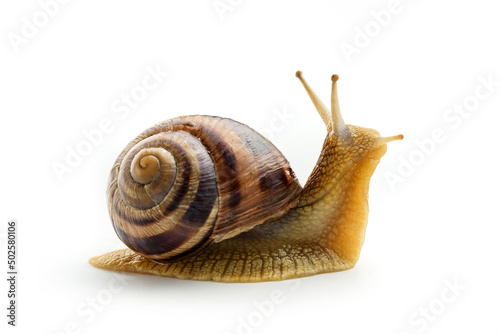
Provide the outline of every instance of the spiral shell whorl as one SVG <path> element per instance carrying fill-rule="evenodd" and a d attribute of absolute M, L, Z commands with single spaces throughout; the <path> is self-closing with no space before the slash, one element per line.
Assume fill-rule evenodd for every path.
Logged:
<path fill-rule="evenodd" d="M 123 242 L 131 249 L 149 258 L 157 260 L 172 260 L 200 250 L 211 241 L 217 242 L 248 230 L 268 218 L 278 215 L 296 202 L 301 188 L 287 161 L 273 145 L 252 129 L 238 122 L 213 116 L 183 116 L 160 123 L 145 131 L 127 146 L 116 161 L 110 175 L 108 187 L 108 206 L 115 231 Z"/>
<path fill-rule="evenodd" d="M 161 143 L 161 135 L 156 135 L 146 139 L 133 147 L 125 157 L 121 164 L 118 180 L 120 194 L 126 204 L 132 207 L 144 210 L 149 209 L 160 203 L 166 196 L 172 185 L 176 175 L 176 166 L 174 158 L 171 153 L 162 147 L 148 147 L 144 148 L 144 146 L 152 145 Z"/>
<path fill-rule="evenodd" d="M 161 164 L 159 160 L 154 154 L 160 154 L 163 152 L 156 152 L 159 150 L 149 149 L 145 149 L 138 153 L 134 158 L 131 164 L 130 172 L 133 179 L 137 182 L 141 184 L 148 184 L 157 179 L 161 172 L 162 168 Z M 173 158 L 169 153 L 170 162 L 175 164 Z"/>
<path fill-rule="evenodd" d="M 201 246 L 207 241 L 212 231 L 218 208 L 216 179 L 211 158 L 198 140 L 188 134 L 181 132 L 166 132 L 147 137 L 132 147 L 121 161 L 117 184 L 111 184 L 111 197 L 110 210 L 115 229 L 119 237 L 131 249 L 153 259 L 172 258 L 184 253 L 193 251 L 196 245 Z M 146 158 L 152 166 L 146 166 L 145 170 L 134 164 L 140 164 Z M 134 174 L 141 174 L 139 182 L 134 178 Z M 149 178 L 153 180 L 145 185 L 144 180 Z M 149 175 L 146 171 L 152 172 L 153 176 Z M 139 173 L 131 172 L 138 169 Z"/>

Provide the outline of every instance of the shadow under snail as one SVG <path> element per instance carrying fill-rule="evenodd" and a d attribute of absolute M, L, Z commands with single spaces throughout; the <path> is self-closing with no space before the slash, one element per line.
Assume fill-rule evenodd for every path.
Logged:
<path fill-rule="evenodd" d="M 99 268 L 185 279 L 231 282 L 253 282 L 289 279 L 353 268 L 359 257 L 367 226 L 369 181 L 379 161 L 386 151 L 388 142 L 403 139 L 402 135 L 381 137 L 376 130 L 345 124 L 340 112 L 337 94 L 337 75 L 332 75 L 331 111 L 323 104 L 298 71 L 296 75 L 304 86 L 327 128 L 327 135 L 318 161 L 303 189 L 299 184 L 285 157 L 266 139 L 248 126 L 226 118 L 198 115 L 177 117 L 157 124 L 146 130 L 126 146 L 112 167 L 107 188 L 108 207 L 113 225 L 118 237 L 130 248 L 111 252 L 89 259 L 90 263 Z"/>

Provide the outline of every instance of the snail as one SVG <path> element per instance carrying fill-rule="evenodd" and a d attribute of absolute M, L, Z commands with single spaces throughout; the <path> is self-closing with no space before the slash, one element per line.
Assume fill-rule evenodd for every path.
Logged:
<path fill-rule="evenodd" d="M 266 139 L 248 126 L 227 118 L 198 115 L 177 117 L 157 124 L 142 133 L 126 146 L 113 165 L 108 182 L 107 196 L 110 215 L 116 234 L 130 248 L 111 252 L 89 259 L 91 264 L 99 268 L 183 279 L 208 280 L 223 282 L 252 282 L 282 280 L 338 271 L 353 268 L 359 258 L 367 224 L 369 180 L 379 161 L 386 151 L 388 142 L 403 139 L 402 135 L 381 137 L 376 130 L 345 124 L 340 112 L 337 91 L 338 75 L 332 75 L 331 112 L 321 101 L 298 71 L 296 75 L 303 85 L 326 126 L 327 134 L 319 159 L 305 185 L 301 187 L 286 158 Z"/>

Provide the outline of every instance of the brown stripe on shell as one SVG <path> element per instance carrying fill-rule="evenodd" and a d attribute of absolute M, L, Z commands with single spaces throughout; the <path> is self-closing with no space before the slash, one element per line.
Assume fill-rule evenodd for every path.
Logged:
<path fill-rule="evenodd" d="M 218 212 L 214 208 L 218 197 L 212 195 L 217 193 L 217 185 L 214 173 L 207 173 L 202 171 L 200 175 L 200 183 L 195 197 L 186 211 L 176 228 L 155 236 L 140 240 L 141 244 L 147 247 L 147 255 L 154 255 L 161 259 L 168 257 L 168 259 L 179 258 L 198 250 L 206 244 L 213 231 Z M 203 234 L 200 233 L 201 229 L 209 227 Z M 198 239 L 192 237 L 197 234 L 201 235 Z M 197 243 L 192 242 L 197 239 Z"/>
<path fill-rule="evenodd" d="M 205 128 L 204 132 L 216 145 L 216 150 L 220 153 L 224 163 L 218 171 L 220 181 L 227 179 L 229 182 L 229 186 L 227 186 L 226 191 L 229 195 L 227 203 L 230 208 L 235 208 L 241 203 L 241 196 L 240 189 L 241 187 L 238 176 L 238 161 L 232 150 L 222 137 L 220 137 L 215 131 L 211 131 L 209 128 Z"/>
<path fill-rule="evenodd" d="M 111 215 L 117 234 L 128 247 L 150 258 L 157 259 L 176 256 L 190 250 L 193 246 L 205 244 L 212 231 L 218 208 L 216 176 L 210 156 L 197 139 L 184 132 L 169 132 L 155 135 L 145 141 L 146 146 L 154 145 L 168 148 L 175 159 L 178 171 L 170 193 L 157 205 L 146 210 L 130 207 L 117 196 L 120 192 L 117 188 L 116 182 L 110 182 L 109 201 Z M 160 239 L 162 243 L 156 244 Z M 113 207 L 119 210 L 113 211 Z M 184 200 L 184 204 L 179 205 Z"/>
<path fill-rule="evenodd" d="M 287 185 L 294 180 L 287 177 L 283 168 L 277 168 L 276 170 L 272 170 L 266 173 L 262 174 L 259 180 L 260 187 L 263 191 L 267 191 L 276 187 L 280 187 L 283 183 Z"/>
<path fill-rule="evenodd" d="M 131 236 L 118 227 L 115 227 L 118 235 L 130 243 L 129 247 L 135 251 L 146 255 L 151 258 L 158 259 L 169 258 L 167 259 L 179 258 L 197 250 L 206 244 L 213 230 L 215 220 L 217 216 L 214 209 L 217 200 L 217 196 L 211 196 L 216 189 L 215 179 L 205 174 L 209 173 L 203 173 L 199 176 L 201 180 L 194 200 L 184 214 L 182 220 L 171 229 L 161 233 L 146 237 L 139 237 Z M 209 227 L 196 239 L 196 243 L 193 242 L 194 236 L 202 231 L 205 226 Z"/>
<path fill-rule="evenodd" d="M 187 155 L 183 154 L 186 148 L 176 143 L 175 138 L 165 138 L 165 136 L 161 139 L 156 136 L 156 141 L 154 137 L 150 137 L 150 144 L 167 147 L 174 156 L 177 161 L 178 174 L 177 181 L 170 194 L 170 199 L 164 198 L 165 202 L 161 207 L 165 207 L 155 215 L 153 211 L 148 215 L 145 216 L 143 207 L 135 207 L 126 204 L 123 200 L 123 194 L 128 193 L 131 198 L 137 190 L 129 188 L 123 189 L 117 194 L 113 196 L 113 204 L 114 212 L 119 218 L 124 219 L 129 223 L 142 226 L 154 223 L 163 216 L 165 216 L 176 210 L 179 205 L 188 192 L 191 181 L 192 167 Z M 131 168 L 123 168 L 119 174 L 122 174 L 124 169 L 128 170 Z M 144 185 L 134 184 L 138 188 Z M 129 175 L 128 182 L 132 182 Z M 120 187 L 123 187 L 123 182 Z"/>
<path fill-rule="evenodd" d="M 233 120 L 212 116 L 183 116 L 160 123 L 148 131 L 152 132 L 169 131 L 185 131 L 199 138 L 210 153 L 214 161 L 218 177 L 218 186 L 220 197 L 219 219 L 213 234 L 214 241 L 219 241 L 247 230 L 267 219 L 277 215 L 281 213 L 296 203 L 301 188 L 286 159 L 270 142 L 248 126 Z M 286 177 L 282 179 L 284 183 L 273 184 L 267 188 L 261 186 L 261 180 L 269 171 L 283 170 Z"/>
<path fill-rule="evenodd" d="M 285 184 L 286 187 L 296 180 L 296 176 L 291 169 L 287 160 L 283 160 L 279 162 L 281 167 L 275 167 L 274 170 L 270 168 L 262 169 L 262 173 L 259 174 L 259 179 L 260 188 L 264 191 L 273 191 L 274 188 L 279 188 Z M 248 148 L 256 156 L 269 156 L 269 159 L 276 159 L 276 148 L 272 143 L 262 136 L 256 136 L 252 134 L 253 130 L 247 126 L 246 129 L 242 127 L 240 130 Z"/>
<path fill-rule="evenodd" d="M 200 173 L 197 178 L 199 182 L 194 197 L 190 202 L 180 221 L 176 224 L 174 228 L 150 239 L 141 240 L 141 245 L 146 251 L 149 257 L 155 259 L 171 259 L 182 257 L 189 253 L 199 251 L 201 247 L 207 245 L 214 228 L 218 210 L 218 195 L 215 171 L 211 160 L 207 153 L 198 151 L 198 160 L 200 163 Z"/>

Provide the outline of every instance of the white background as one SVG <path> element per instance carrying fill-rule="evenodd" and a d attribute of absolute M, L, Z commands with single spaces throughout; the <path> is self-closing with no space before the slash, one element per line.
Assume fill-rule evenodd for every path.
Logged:
<path fill-rule="evenodd" d="M 0 287 L 2 328 L 25 333 L 191 332 L 216 333 L 500 333 L 499 315 L 500 283 L 499 261 L 500 247 L 498 134 L 500 101 L 500 21 L 493 1 L 400 1 L 395 11 L 390 1 L 255 1 L 220 0 L 230 8 L 222 13 L 215 10 L 214 1 L 70 1 L 52 8 L 52 17 L 43 13 L 40 1 L 4 1 L 0 6 L 0 22 L 1 198 L 1 270 L 6 272 L 6 222 L 17 218 L 19 235 L 18 328 L 6 326 L 7 285 L 4 278 Z M 315 163 L 325 135 L 324 126 L 294 74 L 299 69 L 326 103 L 330 99 L 330 75 L 338 72 L 341 109 L 347 123 L 375 128 L 383 135 L 405 134 L 405 140 L 390 144 L 371 181 L 369 223 L 361 258 L 353 270 L 290 281 L 254 284 L 227 284 L 187 281 L 135 275 L 120 275 L 97 269 L 86 263 L 89 257 L 123 247 L 111 227 L 104 199 L 109 168 L 123 147 L 141 131 L 161 120 L 185 114 L 211 114 L 234 118 L 267 133 L 290 161 L 303 185 Z M 107 118 L 113 126 L 72 169 L 59 179 L 52 166 L 65 163 L 69 151 L 87 140 L 83 132 L 95 129 Z M 131 110 L 116 112 L 123 95 L 139 90 L 149 67 L 169 74 Z M 440 143 L 428 144 L 435 132 L 440 132 Z M 291 114 L 287 120 L 276 119 L 276 112 Z M 355 46 L 357 53 L 345 54 L 341 49 Z M 448 109 L 463 107 L 464 117 Z M 482 78 L 496 83 L 488 88 L 481 83 Z M 30 31 L 27 21 L 39 25 Z M 416 142 L 427 143 L 423 152 Z"/>

